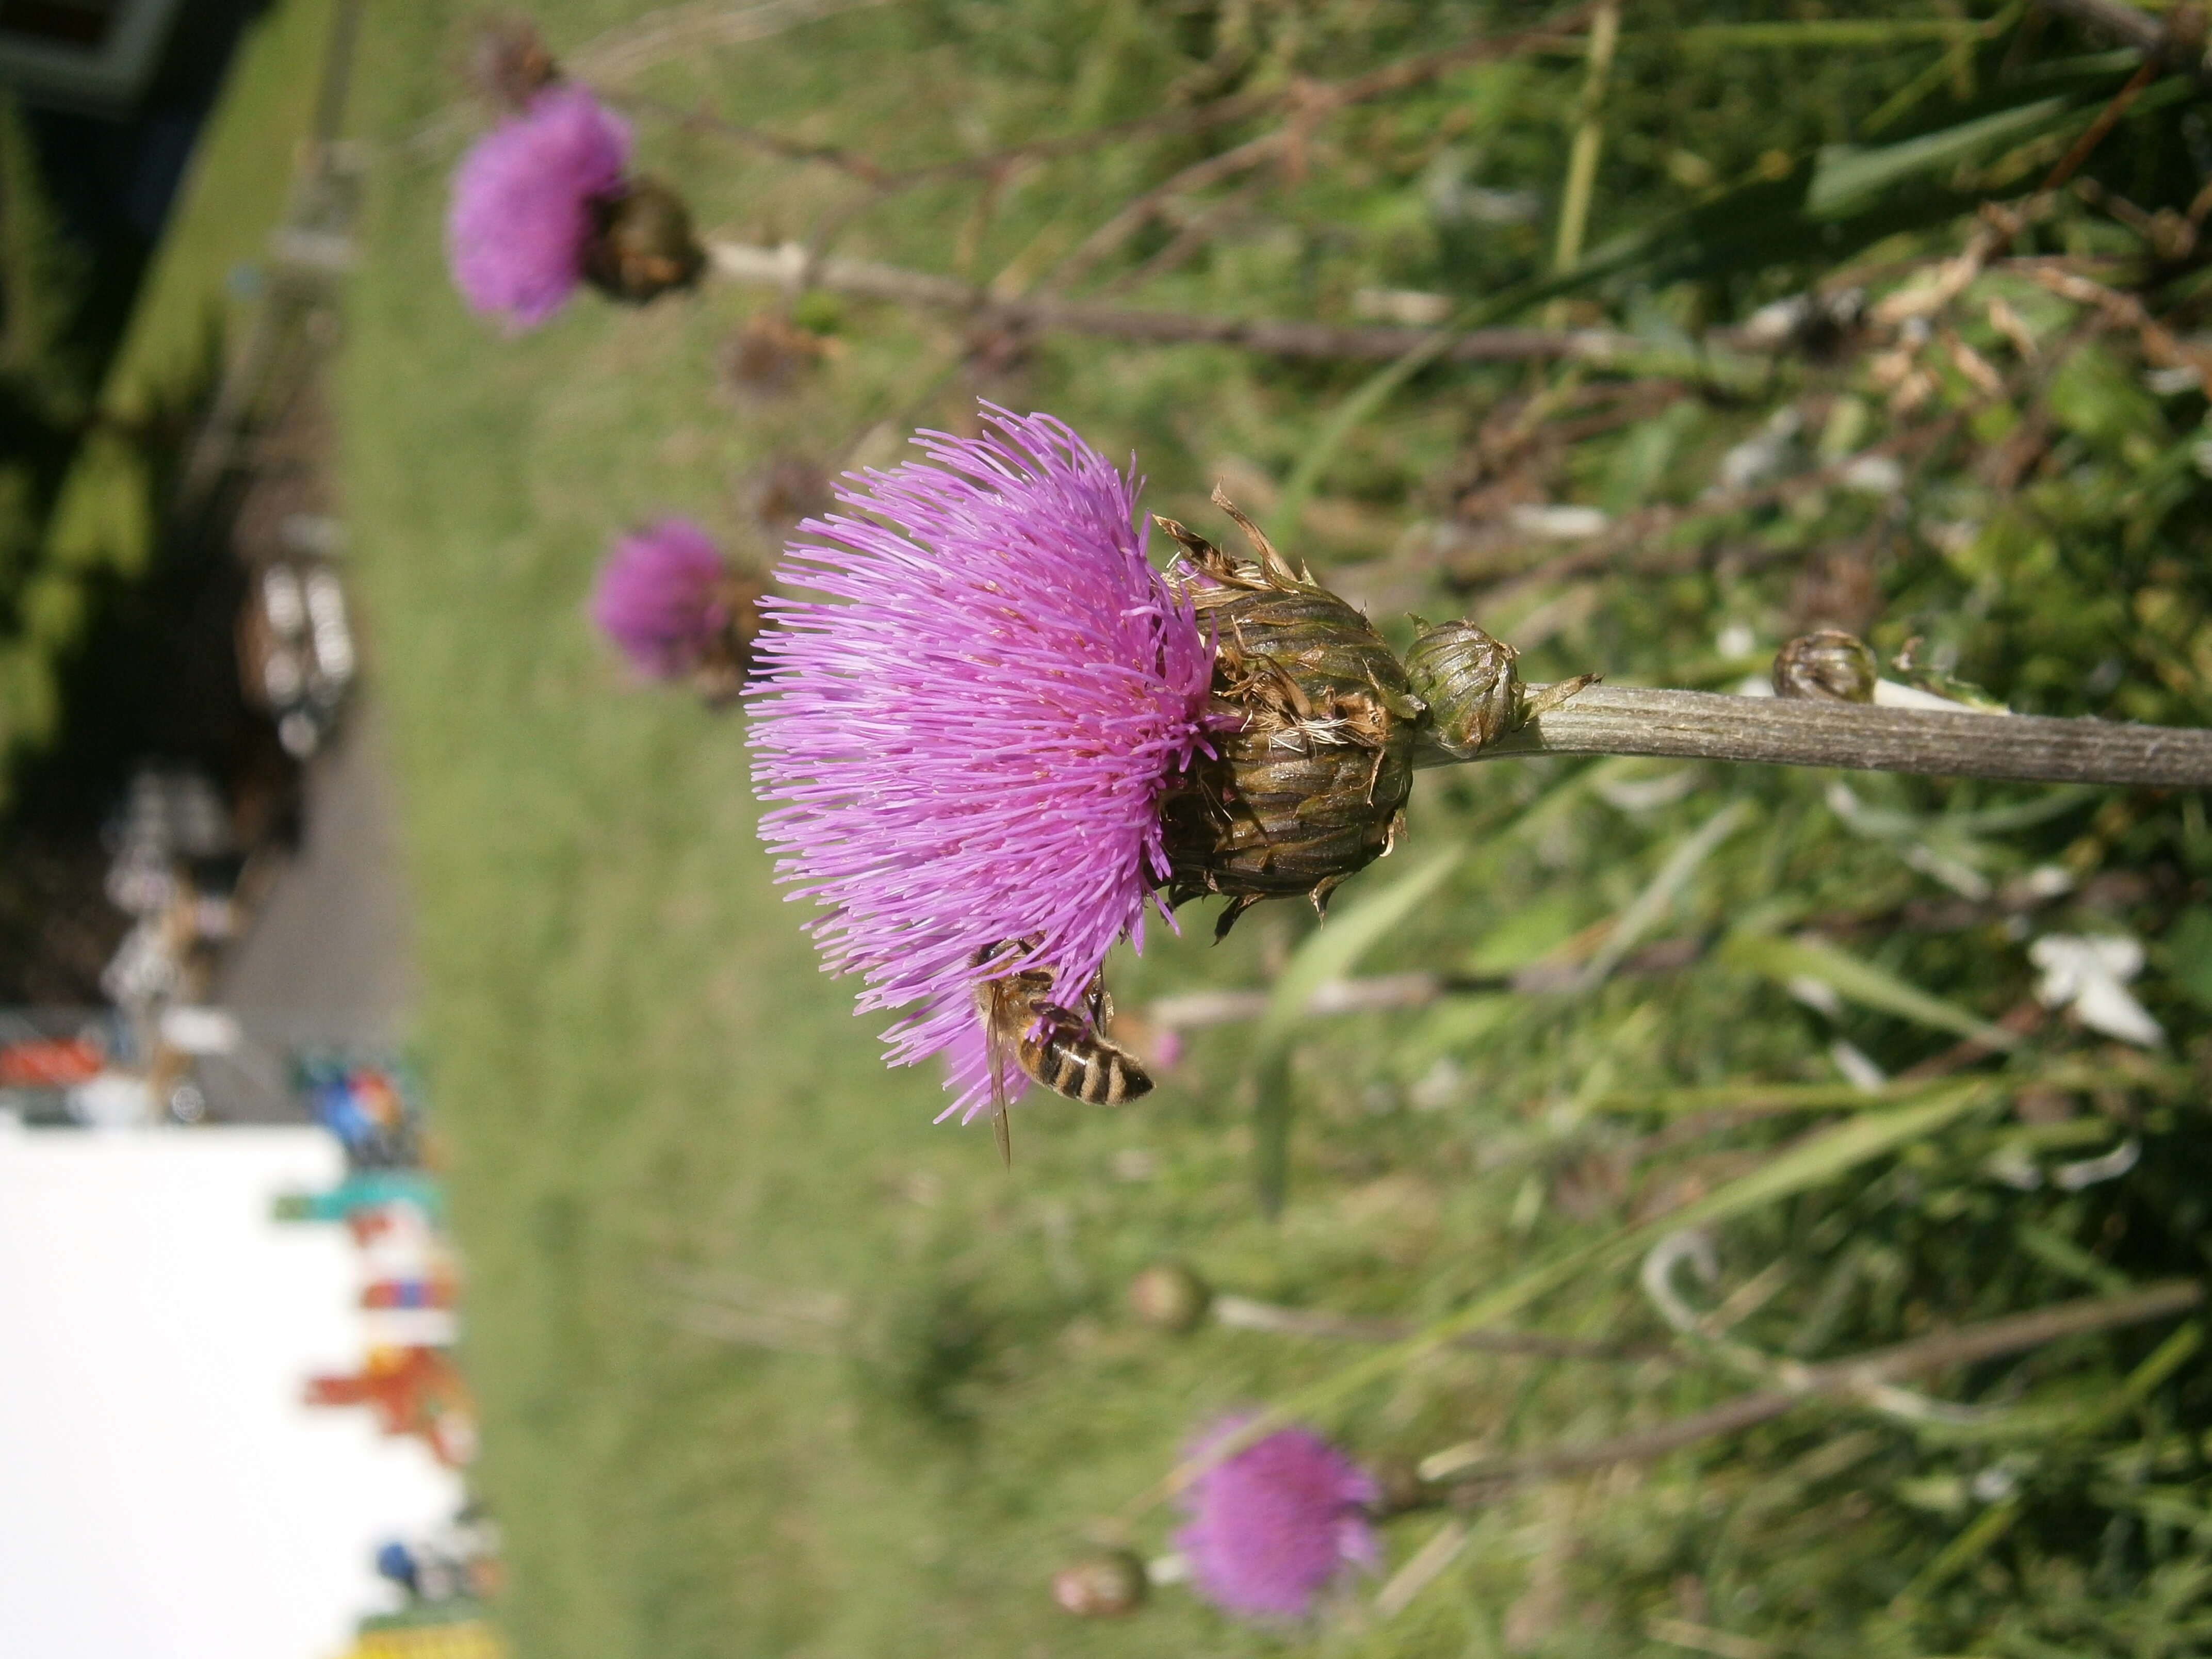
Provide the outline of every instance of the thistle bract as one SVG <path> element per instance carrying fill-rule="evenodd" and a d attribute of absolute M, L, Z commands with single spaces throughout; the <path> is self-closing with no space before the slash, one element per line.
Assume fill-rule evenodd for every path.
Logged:
<path fill-rule="evenodd" d="M 1778 653 L 1771 670 L 1771 681 L 1777 696 L 1787 698 L 1869 703 L 1874 700 L 1880 667 L 1872 651 L 1855 635 L 1839 630 L 1821 629 L 1791 639 Z"/>
<path fill-rule="evenodd" d="M 1185 550 L 1176 581 L 1219 641 L 1212 690 L 1224 732 L 1212 755 L 1191 767 L 1164 805 L 1174 903 L 1218 892 L 1231 900 L 1216 926 L 1224 934 L 1244 908 L 1263 898 L 1307 896 L 1321 909 L 1337 884 L 1391 848 L 1411 787 L 1413 744 L 1425 708 L 1410 690 L 1404 668 L 1358 611 L 1287 565 L 1265 538 L 1217 492 L 1215 499 L 1246 531 L 1256 558 L 1240 562 L 1171 520 L 1158 522 Z"/>
<path fill-rule="evenodd" d="M 471 307 L 525 329 L 551 317 L 584 276 L 603 204 L 620 193 L 631 142 L 628 126 L 580 87 L 559 82 L 538 94 L 525 112 L 504 122 L 477 142 L 456 169 L 447 228 L 453 277 Z"/>
<path fill-rule="evenodd" d="M 1292 1426 L 1271 1434 L 1204 1470 L 1185 1495 L 1193 1518 L 1174 1538 L 1188 1562 L 1196 1589 L 1229 1613 L 1264 1619 L 1295 1619 L 1309 1613 L 1323 1589 L 1348 1567 L 1374 1567 L 1378 1547 L 1365 1510 L 1380 1497 L 1376 1481 L 1333 1444 L 1310 1431 Z M 1218 1425 L 1206 1439 L 1213 1443 L 1235 1431 L 1243 1420 L 1232 1419 Z"/>
<path fill-rule="evenodd" d="M 619 538 L 601 568 L 591 605 L 592 619 L 641 676 L 655 680 L 677 679 L 699 667 L 725 638 L 732 620 L 727 586 L 731 576 L 722 555 L 708 532 L 689 519 L 670 518 Z"/>
<path fill-rule="evenodd" d="M 1438 747 L 1455 758 L 1468 758 L 1513 728 L 1519 720 L 1522 702 L 1514 649 L 1472 623 L 1459 620 L 1433 625 L 1416 617 L 1417 636 L 1404 661 L 1411 688 L 1429 706 L 1432 738 Z"/>
<path fill-rule="evenodd" d="M 927 460 L 860 477 L 838 496 L 853 512 L 803 522 L 776 580 L 827 599 L 769 599 L 752 729 L 764 837 L 778 853 L 780 877 L 830 908 L 812 927 L 830 969 L 864 975 L 860 1007 L 906 1010 L 886 1034 L 891 1064 L 944 1054 L 957 1097 L 945 1112 L 973 1115 L 990 1097 L 986 1044 L 973 1000 L 980 956 L 1008 941 L 1027 941 L 1018 964 L 1048 969 L 1072 1001 L 1125 933 L 1139 943 L 1151 890 L 1168 874 L 1158 806 L 1164 789 L 1206 747 L 1212 650 L 1188 605 L 1149 564 L 1135 509 L 1136 486 L 1058 420 L 985 408 L 981 437 L 918 436 Z"/>

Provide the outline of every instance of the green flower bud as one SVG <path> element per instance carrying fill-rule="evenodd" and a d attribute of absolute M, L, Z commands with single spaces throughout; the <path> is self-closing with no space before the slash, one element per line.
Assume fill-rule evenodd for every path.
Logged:
<path fill-rule="evenodd" d="M 1132 1279 L 1127 1297 L 1132 1314 L 1142 1323 L 1177 1334 L 1189 1333 L 1205 1321 L 1210 1310 L 1213 1292 L 1205 1280 L 1192 1269 L 1180 1261 L 1164 1261 L 1145 1268 Z"/>
<path fill-rule="evenodd" d="M 1243 529 L 1256 557 L 1239 561 L 1172 520 L 1155 520 L 1187 556 L 1173 575 L 1218 641 L 1212 698 L 1224 729 L 1214 738 L 1217 757 L 1201 760 L 1172 786 L 1161 805 L 1171 904 L 1216 892 L 1231 899 L 1215 931 L 1224 936 L 1244 908 L 1263 898 L 1307 896 L 1321 911 L 1337 884 L 1391 848 L 1411 787 L 1413 736 L 1425 711 L 1396 658 L 1360 612 L 1287 564 L 1260 531 L 1217 489 L 1214 499 Z"/>
<path fill-rule="evenodd" d="M 1113 1617 L 1129 1613 L 1144 1603 L 1149 1588 L 1145 1564 L 1129 1551 L 1114 1550 L 1085 1559 L 1058 1572 L 1053 1579 L 1054 1599 L 1063 1609 L 1079 1617 Z"/>
<path fill-rule="evenodd" d="M 1858 638 L 1840 630 L 1821 629 L 1793 638 L 1778 653 L 1771 668 L 1771 684 L 1778 697 L 1871 703 L 1880 672 L 1873 652 Z"/>
<path fill-rule="evenodd" d="M 1522 696 L 1514 648 L 1472 623 L 1460 620 L 1435 625 L 1416 617 L 1417 637 L 1404 662 L 1412 690 L 1428 705 L 1432 722 L 1431 739 L 1455 759 L 1466 759 L 1520 725 Z"/>
<path fill-rule="evenodd" d="M 593 203 L 594 233 L 584 252 L 584 276 L 610 298 L 641 305 L 671 289 L 688 288 L 696 282 L 705 268 L 706 254 L 692 234 L 689 212 L 681 198 L 671 190 L 650 179 L 629 180 L 618 193 Z"/>

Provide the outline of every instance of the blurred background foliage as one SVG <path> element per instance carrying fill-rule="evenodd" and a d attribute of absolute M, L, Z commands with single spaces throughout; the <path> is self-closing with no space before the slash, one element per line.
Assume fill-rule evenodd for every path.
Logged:
<path fill-rule="evenodd" d="M 982 1133 L 929 1128 L 934 1079 L 886 1073 L 808 955 L 751 837 L 740 723 L 623 689 L 585 631 L 580 601 L 607 534 L 665 509 L 694 511 L 763 563 L 830 472 L 896 460 L 913 426 L 969 427 L 977 398 L 1055 411 L 1151 476 L 1147 505 L 1216 532 L 1215 482 L 1384 626 L 1466 613 L 1522 647 L 1528 676 L 1735 689 L 1808 626 L 1861 630 L 1900 679 L 2039 712 L 2203 725 L 2212 714 L 2212 491 L 2203 228 L 2212 148 L 2198 85 L 2042 7 L 1630 5 L 1601 71 L 1588 43 L 1599 10 L 1368 0 L 1001 0 L 653 12 L 564 0 L 538 17 L 556 53 L 637 121 L 642 164 L 685 190 L 705 230 L 1168 310 L 1588 331 L 1565 356 L 1510 364 L 1319 364 L 1042 335 L 845 299 L 724 288 L 629 314 L 581 299 L 550 330 L 511 341 L 465 317 L 439 270 L 442 178 L 484 116 L 464 100 L 467 22 L 429 9 L 374 9 L 362 67 L 376 179 L 344 403 L 351 498 L 422 907 L 427 1026 L 472 1273 L 471 1364 L 487 1405 L 485 1480 L 514 1551 L 510 1622 L 526 1654 L 1317 1650 L 1341 1653 L 2187 1654 L 2212 1644 L 2212 1401 L 2197 1321 L 2172 1317 L 1916 1377 L 1916 1402 L 1827 1394 L 1760 1426 L 1564 1479 L 1498 1481 L 1389 1523 L 1388 1584 L 1296 1632 L 1238 1629 L 1174 1590 L 1129 1624 L 1067 1626 L 1043 1594 L 1051 1567 L 1099 1541 L 1160 1547 L 1164 1516 L 1131 1504 L 1218 1411 L 1286 1399 L 1365 1458 L 1396 1468 L 1471 1439 L 1489 1456 L 1591 1443 L 1714 1406 L 1761 1374 L 2206 1271 L 2212 843 L 2201 798 L 1611 761 L 1491 763 L 1424 776 L 1400 855 L 1346 890 L 1328 929 L 1274 905 L 1210 950 L 1206 920 L 1109 970 L 1138 1041 L 1154 1042 L 1201 989 L 1272 994 L 1276 1018 L 1198 1023 L 1155 1096 L 1120 1117 L 1032 1099 L 1004 1176 Z M 1133 1321 L 1121 1287 L 1159 1255 L 1182 1256 L 1224 1291 L 1418 1328 L 1551 1273 L 1510 1323 L 1627 1351 L 1602 1361 L 1437 1348 L 1417 1356 L 1217 1325 L 1176 1340 Z M 1251 94 L 1253 112 L 1202 130 L 1133 134 L 895 190 L 763 153 L 733 125 L 911 167 Z M 2045 939 L 2139 942 L 2135 1042 L 2039 970 Z M 1711 1205 L 1710 1285 L 1663 1277 L 1685 1335 L 1633 1261 L 1673 1209 Z M 1314 88 L 1552 20 L 1562 27 L 1340 109 Z M 771 374 L 738 331 L 786 308 L 802 344 Z M 1125 207 L 1168 179 L 1279 131 L 1255 162 Z M 1352 1012 L 1304 1016 L 1308 992 L 1393 981 Z"/>

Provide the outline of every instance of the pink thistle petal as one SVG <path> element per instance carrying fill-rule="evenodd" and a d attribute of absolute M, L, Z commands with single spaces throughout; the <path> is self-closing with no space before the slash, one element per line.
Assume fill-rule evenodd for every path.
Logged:
<path fill-rule="evenodd" d="M 448 253 L 453 280 L 471 307 L 521 329 L 537 325 L 556 313 L 583 276 L 585 251 L 593 230 L 592 203 L 618 191 L 631 147 L 629 127 L 580 87 L 560 83 L 540 93 L 526 110 L 479 138 L 456 169 L 447 222 Z"/>
<path fill-rule="evenodd" d="M 1195 1589 L 1225 1611 L 1251 1618 L 1289 1620 L 1308 1615 L 1322 1591 L 1349 1566 L 1372 1570 L 1380 1561 L 1377 1540 L 1364 1510 L 1380 1497 L 1376 1481 L 1334 1446 L 1310 1431 L 1291 1426 L 1267 1436 L 1205 1470 L 1184 1495 L 1193 1519 L 1174 1538 L 1189 1564 Z M 1200 1449 L 1235 1432 L 1249 1418 L 1224 1419 L 1200 1440 Z"/>
<path fill-rule="evenodd" d="M 830 595 L 831 602 L 768 599 L 752 726 L 757 785 L 770 802 L 760 831 L 778 853 L 780 878 L 832 908 L 811 926 L 830 969 L 864 975 L 860 1007 L 908 1010 L 885 1034 L 892 1065 L 945 1054 L 957 1098 L 945 1114 L 972 1117 L 990 1097 L 985 1045 L 972 1000 L 980 950 L 1041 934 L 1032 957 L 1073 1000 L 1123 935 L 1139 943 L 1150 890 L 1167 873 L 1157 806 L 1164 786 L 1204 745 L 1212 650 L 1188 606 L 1149 565 L 1135 515 L 1137 487 L 1060 421 L 984 407 L 984 436 L 918 435 L 927 459 L 857 478 L 838 498 L 858 513 L 804 521 L 776 580 Z"/>
<path fill-rule="evenodd" d="M 644 678 L 677 679 L 694 668 L 731 619 L 720 593 L 727 572 L 723 556 L 708 532 L 689 519 L 672 517 L 618 538 L 601 568 L 591 605 L 592 618 Z"/>

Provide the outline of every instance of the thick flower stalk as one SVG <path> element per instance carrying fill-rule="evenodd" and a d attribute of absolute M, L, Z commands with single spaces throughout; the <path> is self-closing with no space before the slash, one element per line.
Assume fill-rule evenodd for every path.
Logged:
<path fill-rule="evenodd" d="M 681 203 L 662 186 L 626 174 L 632 138 L 628 126 L 580 86 L 557 82 L 537 94 L 524 111 L 502 123 L 475 143 L 456 170 L 447 221 L 448 252 L 453 279 L 470 307 L 521 331 L 551 318 L 580 282 L 589 281 L 615 297 L 639 302 L 695 280 L 704 264 Z"/>
<path fill-rule="evenodd" d="M 1186 600 L 1147 563 L 1136 485 L 1056 419 L 987 407 L 978 439 L 921 434 L 925 460 L 867 475 L 838 494 L 850 511 L 804 522 L 775 580 L 826 599 L 768 599 L 751 729 L 765 838 L 778 853 L 780 877 L 829 908 L 812 926 L 830 969 L 863 975 L 860 1008 L 904 1011 L 885 1035 L 891 1064 L 945 1055 L 955 1098 L 944 1115 L 973 1116 L 991 1097 L 987 1045 L 974 998 L 983 959 L 999 972 L 1041 969 L 1073 1003 L 1122 936 L 1139 943 L 1152 890 L 1169 877 L 1158 805 L 1170 781 L 1207 750 L 1212 647 Z"/>
<path fill-rule="evenodd" d="M 1308 1430 L 1291 1426 L 1267 1436 L 1206 1468 L 1184 1493 L 1192 1517 L 1174 1540 L 1189 1564 L 1195 1589 L 1227 1612 L 1251 1618 L 1291 1620 L 1310 1614 L 1323 1590 L 1351 1567 L 1373 1569 L 1380 1555 L 1367 1512 L 1382 1497 L 1377 1481 L 1330 1443 Z M 1230 1419 L 1218 1425 L 1202 1442 L 1199 1451 L 1236 1431 L 1247 1419 Z"/>
<path fill-rule="evenodd" d="M 617 538 L 600 569 L 590 606 L 592 620 L 641 678 L 662 682 L 698 676 L 717 685 L 742 679 L 752 637 L 757 633 L 759 587 L 732 571 L 708 532 L 691 520 L 672 516 Z"/>

